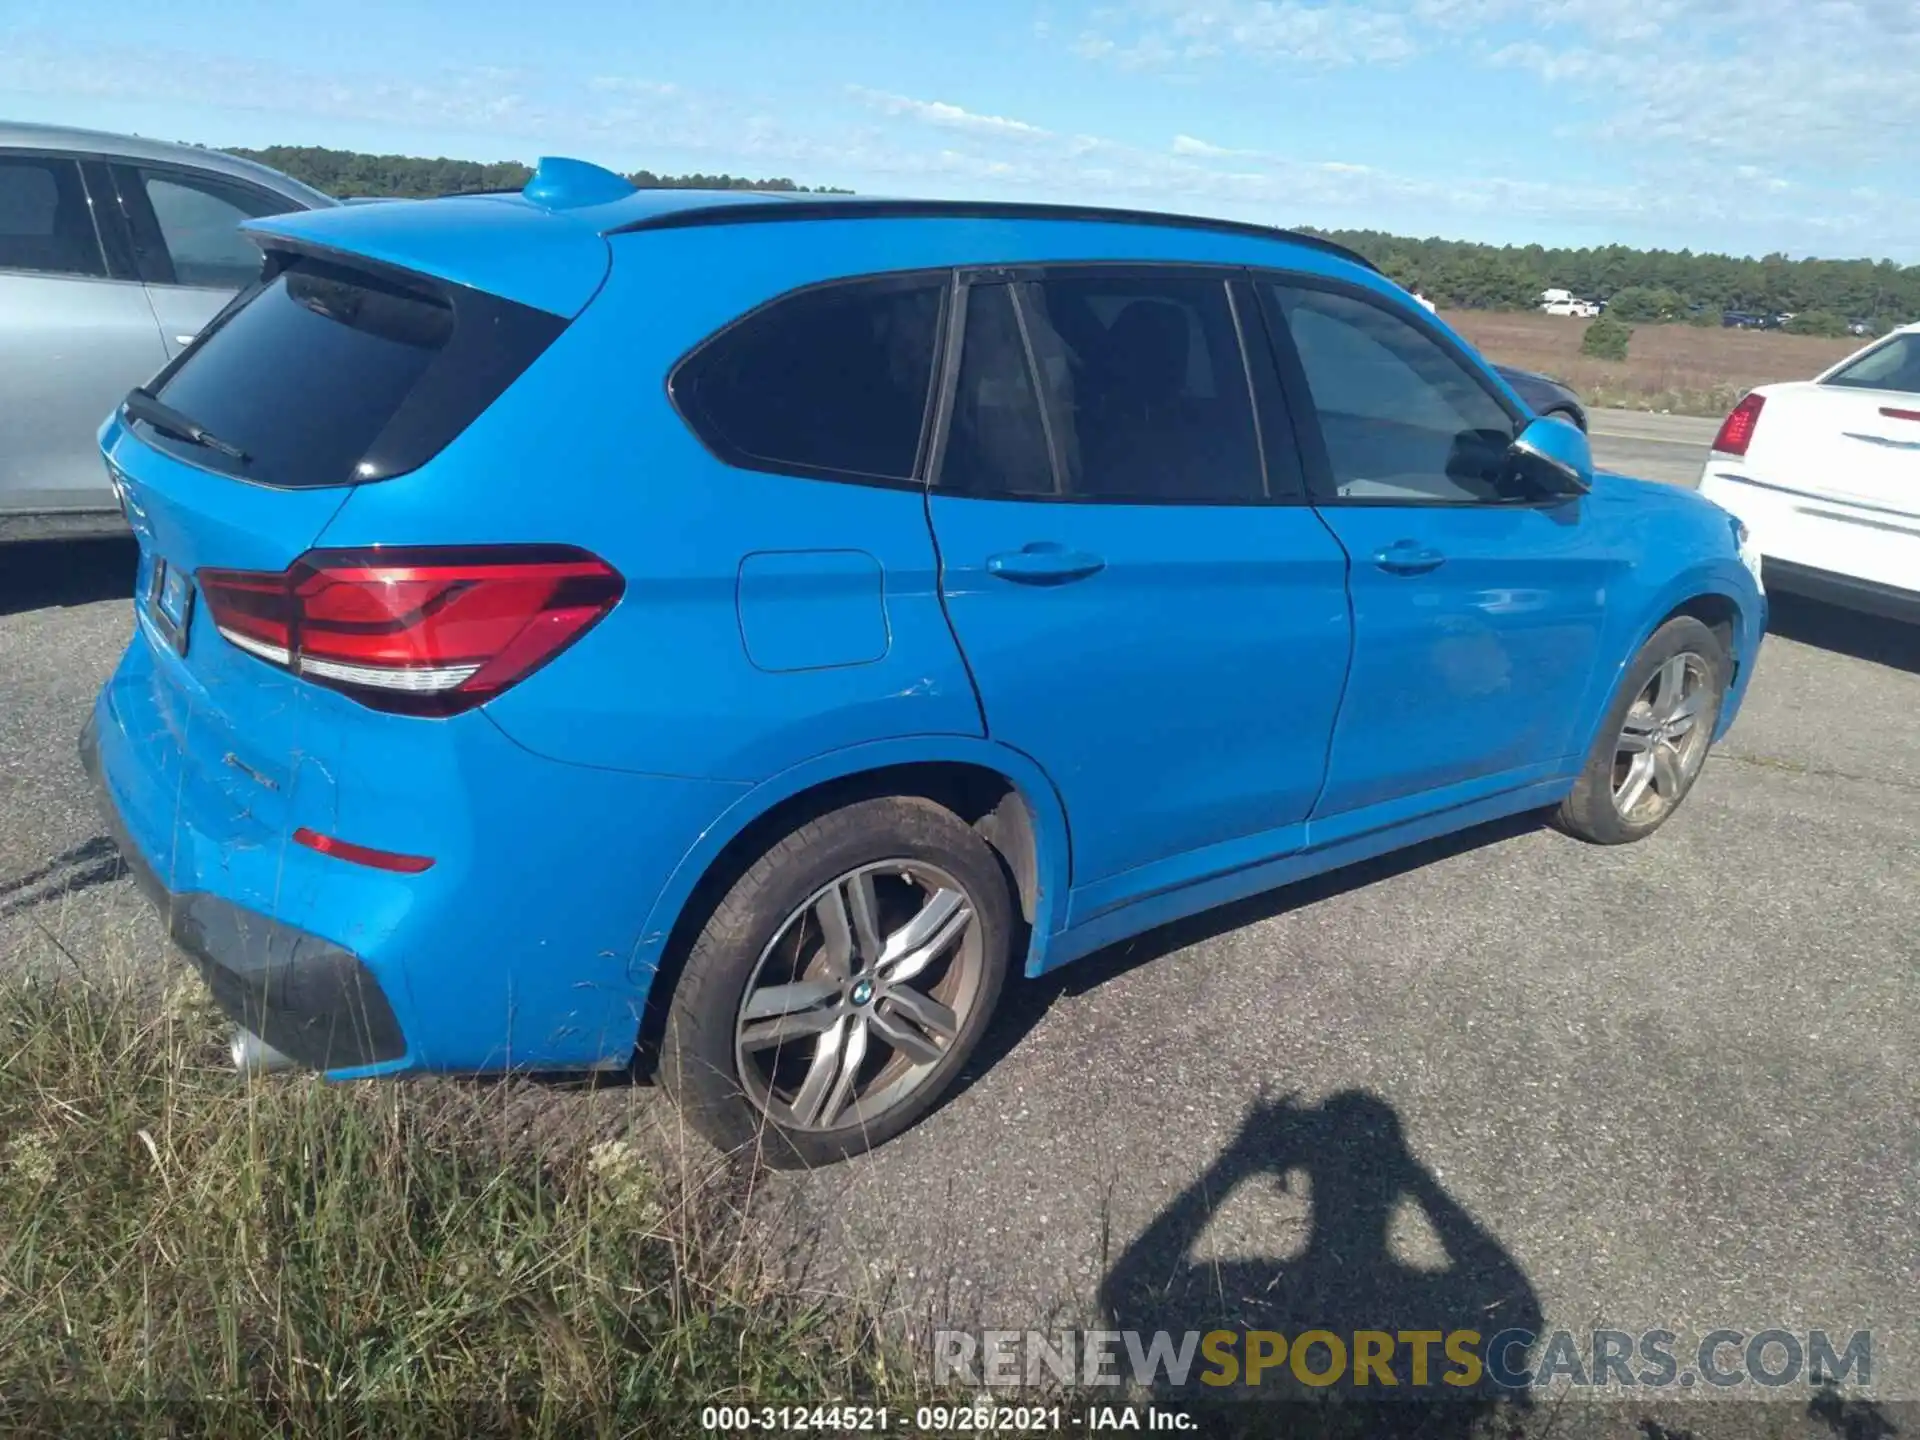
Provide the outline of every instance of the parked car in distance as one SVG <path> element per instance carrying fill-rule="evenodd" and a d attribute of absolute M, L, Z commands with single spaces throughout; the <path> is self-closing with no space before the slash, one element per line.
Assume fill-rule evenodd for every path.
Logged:
<path fill-rule="evenodd" d="M 238 233 L 239 221 L 289 210 L 331 207 L 331 198 L 267 167 L 209 150 L 99 132 L 29 124 L 0 124 L 0 540 L 125 530 L 98 448 L 99 425 L 129 391 L 163 367 L 258 272 L 259 252 Z"/>
<path fill-rule="evenodd" d="M 583 162 L 544 160 L 523 195 L 321 209 L 247 225 L 268 256 L 263 279 L 101 432 L 140 541 L 135 633 L 80 742 L 118 841 L 241 1032 L 235 1058 L 356 1076 L 651 1065 L 704 1134 L 790 1163 L 825 1161 L 876 1145 L 928 1112 L 968 1060 L 1013 969 L 1035 976 L 1175 918 L 1433 836 L 1543 806 L 1592 842 L 1638 841 L 1672 815 L 1740 706 L 1765 625 L 1765 603 L 1730 517 L 1686 490 L 1594 472 L 1579 429 L 1536 417 L 1453 331 L 1357 256 L 1323 240 L 1233 222 L 1051 206 L 646 192 Z"/>
<path fill-rule="evenodd" d="M 1726 417 L 1704 466 L 1699 490 L 1749 525 L 1772 587 L 1895 618 L 1920 619 L 1920 325 L 1909 325 L 1877 340 L 1812 380 L 1763 385 L 1745 396 Z"/>
<path fill-rule="evenodd" d="M 1587 413 L 1576 392 L 1562 381 L 1536 372 L 1496 364 L 1492 367 L 1508 383 L 1536 415 L 1567 421 L 1585 433 L 1588 428 Z"/>

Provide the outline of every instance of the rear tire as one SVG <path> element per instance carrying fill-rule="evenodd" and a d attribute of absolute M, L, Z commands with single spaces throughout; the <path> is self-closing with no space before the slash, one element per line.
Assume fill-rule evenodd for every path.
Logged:
<path fill-rule="evenodd" d="M 1681 615 L 1661 625 L 1629 665 L 1573 791 L 1561 805 L 1556 819 L 1570 834 L 1597 844 L 1624 844 L 1643 839 L 1663 825 L 1689 793 L 1705 761 L 1720 714 L 1731 666 L 1719 637 L 1698 619 Z"/>
<path fill-rule="evenodd" d="M 772 846 L 730 887 L 693 945 L 669 1009 L 660 1057 L 659 1078 L 697 1130 L 725 1151 L 756 1147 L 778 1167 L 829 1163 L 866 1151 L 912 1126 L 939 1102 L 983 1034 L 1003 985 L 1013 927 L 1009 884 L 986 840 L 945 807 L 916 796 L 859 801 L 809 821 Z"/>

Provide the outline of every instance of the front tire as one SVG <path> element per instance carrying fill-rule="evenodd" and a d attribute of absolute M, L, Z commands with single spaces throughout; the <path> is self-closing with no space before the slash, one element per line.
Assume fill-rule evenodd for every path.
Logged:
<path fill-rule="evenodd" d="M 1558 811 L 1559 823 L 1569 832 L 1592 843 L 1619 844 L 1640 840 L 1653 833 L 1673 814 L 1695 783 L 1711 744 L 1728 683 L 1731 663 L 1718 636 L 1697 619 L 1682 615 L 1666 622 L 1647 642 L 1629 666 L 1575 787 Z"/>
<path fill-rule="evenodd" d="M 735 882 L 695 940 L 669 1010 L 661 1054 L 660 1078 L 697 1130 L 725 1151 L 757 1146 L 775 1166 L 827 1163 L 866 1151 L 915 1124 L 941 1099 L 983 1034 L 1004 982 L 1013 925 L 1008 883 L 986 841 L 948 809 L 919 797 L 889 797 L 856 802 L 805 823 L 770 848 Z"/>

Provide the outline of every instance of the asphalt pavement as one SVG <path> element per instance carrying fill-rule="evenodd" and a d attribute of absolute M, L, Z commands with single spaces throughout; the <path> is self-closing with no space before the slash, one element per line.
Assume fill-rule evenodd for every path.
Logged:
<path fill-rule="evenodd" d="M 1920 1399 L 1920 1078 L 1920 727 L 1920 631 L 1781 597 L 1744 714 L 1677 818 L 1647 843 L 1615 849 L 1588 847 L 1529 820 L 1487 828 L 1207 916 L 1012 988 L 965 1087 L 918 1128 L 859 1162 L 774 1182 L 781 1232 L 808 1238 L 819 1283 L 878 1288 L 904 1313 L 1023 1328 L 1115 1314 L 1146 1328 L 1192 1316 L 1297 1329 L 1325 1318 L 1328 1294 L 1366 1294 L 1365 1328 L 1396 1329 L 1400 1295 L 1486 1321 L 1519 1314 L 1547 1328 L 1873 1330 L 1874 1387 L 1885 1397 Z M 113 544 L 0 553 L 0 964 L 154 966 L 162 953 L 157 925 L 112 863 L 74 758 L 74 736 L 127 634 L 130 550 Z M 1619 421 L 1601 412 L 1593 425 L 1600 464 L 1691 484 L 1707 438 L 1649 416 Z"/>
<path fill-rule="evenodd" d="M 1717 420 L 1644 412 L 1597 409 L 1589 413 L 1589 430 L 1598 464 L 1618 472 L 1692 488 L 1698 483 L 1706 452 L 1720 424 Z"/>

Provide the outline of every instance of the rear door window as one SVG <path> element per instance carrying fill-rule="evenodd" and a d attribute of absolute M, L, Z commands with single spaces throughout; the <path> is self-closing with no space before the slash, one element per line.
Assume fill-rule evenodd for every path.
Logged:
<path fill-rule="evenodd" d="M 239 230 L 242 221 L 298 208 L 286 199 L 241 183 L 182 170 L 125 167 L 120 171 L 123 198 L 130 186 L 137 188 L 128 208 L 141 244 L 143 277 L 150 283 L 236 291 L 252 283 L 261 273 L 261 253 Z"/>
<path fill-rule="evenodd" d="M 147 425 L 142 436 L 192 461 L 271 485 L 295 488 L 348 484 L 403 473 L 429 460 L 486 408 L 565 327 L 564 319 L 480 292 L 392 277 L 299 256 L 230 308 L 155 382 L 156 397 L 246 457 L 242 461 Z"/>
<path fill-rule="evenodd" d="M 674 402 L 701 440 L 728 464 L 829 478 L 907 480 L 914 476 L 927 414 L 946 287 L 945 275 L 911 275 L 859 280 L 804 290 L 772 302 L 710 338 L 677 367 L 670 384 Z"/>
<path fill-rule="evenodd" d="M 1251 395 L 1234 315 L 1224 279 L 1176 273 L 1116 274 L 1062 270 L 1024 287 L 1022 296 L 1036 365 L 1055 432 L 1064 489 L 1068 495 L 1115 501 L 1213 503 L 1258 501 L 1266 494 Z"/>
<path fill-rule="evenodd" d="M 83 277 L 104 277 L 107 269 L 77 162 L 58 158 L 15 155 L 0 157 L 0 270 Z"/>
<path fill-rule="evenodd" d="M 1266 497 L 1261 451 L 1239 332 L 1224 279 L 1184 274 L 1063 267 L 1036 280 L 974 284 L 968 288 L 964 345 L 940 479 L 943 488 L 980 494 L 1042 496 L 1127 503 L 1253 503 Z"/>

